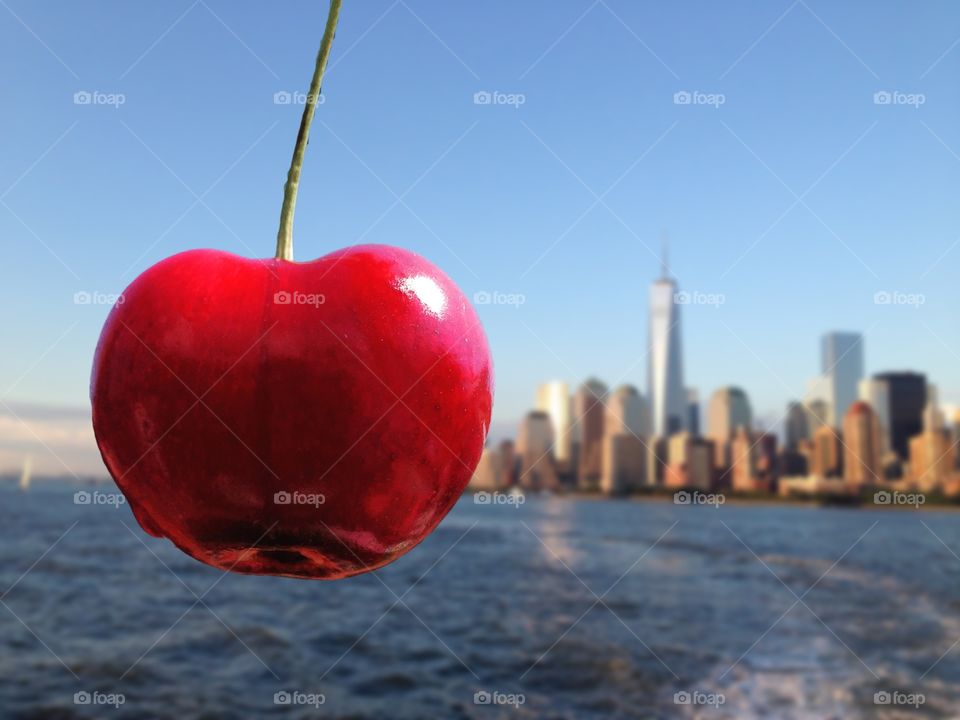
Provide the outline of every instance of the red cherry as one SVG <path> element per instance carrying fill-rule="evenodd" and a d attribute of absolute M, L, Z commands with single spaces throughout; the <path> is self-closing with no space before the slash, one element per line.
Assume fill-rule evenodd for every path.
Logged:
<path fill-rule="evenodd" d="M 213 250 L 186 251 L 152 266 L 127 288 L 103 329 L 94 362 L 91 389 L 95 435 L 106 465 L 147 533 L 168 538 L 193 558 L 228 571 L 329 579 L 345 577 L 383 566 L 413 548 L 441 521 L 463 491 L 479 459 L 489 424 L 492 401 L 492 362 L 484 333 L 472 306 L 445 273 L 416 254 L 386 245 L 345 248 L 307 264 L 274 259 L 252 260 Z"/>

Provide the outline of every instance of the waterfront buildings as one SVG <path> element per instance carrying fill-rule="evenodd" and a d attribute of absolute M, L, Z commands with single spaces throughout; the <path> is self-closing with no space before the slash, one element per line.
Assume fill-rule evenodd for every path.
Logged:
<path fill-rule="evenodd" d="M 649 408 L 644 398 L 634 386 L 628 385 L 622 385 L 612 392 L 606 402 L 606 412 L 604 432 L 608 435 L 625 433 L 643 437 L 650 436 L 650 419 Z"/>
<path fill-rule="evenodd" d="M 953 475 L 956 464 L 957 447 L 948 432 L 934 430 L 928 430 L 910 439 L 910 478 L 919 489 L 926 491 L 942 486 Z"/>
<path fill-rule="evenodd" d="M 553 443 L 553 432 L 548 414 L 542 411 L 530 411 L 520 425 L 516 446 L 516 452 L 519 460 L 518 477 L 518 484 L 522 489 L 538 491 L 558 489 L 558 483 L 552 451 Z"/>
<path fill-rule="evenodd" d="M 608 389 L 605 384 L 594 378 L 590 378 L 579 387 L 573 399 L 573 420 L 578 429 L 578 488 L 582 490 L 592 490 L 597 489 L 601 473 L 605 417 L 606 413 L 605 403 Z"/>
<path fill-rule="evenodd" d="M 874 377 L 861 380 L 858 386 L 859 399 L 869 404 L 876 416 L 880 428 L 881 438 L 881 452 L 884 457 L 890 452 L 891 443 L 890 434 L 890 407 L 889 386 L 888 381 Z"/>
<path fill-rule="evenodd" d="M 923 432 L 923 414 L 926 403 L 927 380 L 925 375 L 911 372 L 886 372 L 873 375 L 873 379 L 884 381 L 887 386 L 889 405 L 889 427 L 891 448 L 903 462 L 909 458 L 909 439 Z"/>
<path fill-rule="evenodd" d="M 808 464 L 811 474 L 821 477 L 842 477 L 842 457 L 840 440 L 835 429 L 825 423 L 814 432 L 811 444 Z"/>
<path fill-rule="evenodd" d="M 572 404 L 568 384 L 562 381 L 554 381 L 540 385 L 537 391 L 536 404 L 536 409 L 547 413 L 551 423 L 553 434 L 553 455 L 559 467 L 563 469 L 572 469 L 574 437 L 575 433 L 572 424 Z"/>
<path fill-rule="evenodd" d="M 876 412 L 865 401 L 856 401 L 849 408 L 843 421 L 844 479 L 854 485 L 879 485 L 883 478 L 883 469 L 882 464 L 883 452 L 880 423 Z"/>
<path fill-rule="evenodd" d="M 800 402 L 793 402 L 789 403 L 784 421 L 784 445 L 787 450 L 796 451 L 801 441 L 809 439 L 810 435 L 810 426 L 808 416 L 808 411 Z"/>
<path fill-rule="evenodd" d="M 746 393 L 739 387 L 727 386 L 714 392 L 709 400 L 707 423 L 707 437 L 713 441 L 715 446 L 715 455 L 714 462 L 718 467 L 725 468 L 731 465 L 730 443 L 736 431 L 741 427 L 751 430 L 753 421 L 752 410 Z"/>

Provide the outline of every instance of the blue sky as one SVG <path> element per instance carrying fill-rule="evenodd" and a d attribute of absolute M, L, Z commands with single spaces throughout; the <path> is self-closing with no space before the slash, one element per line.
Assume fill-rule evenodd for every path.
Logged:
<path fill-rule="evenodd" d="M 950 2 L 628 2 L 624 0 L 457 3 L 435 0 L 346 2 L 306 161 L 295 228 L 296 258 L 305 260 L 360 241 L 401 245 L 422 253 L 448 272 L 471 297 L 478 292 L 520 294 L 524 304 L 479 306 L 494 352 L 497 374 L 496 423 L 511 424 L 531 405 L 536 384 L 556 376 L 576 383 L 589 375 L 645 387 L 647 287 L 658 273 L 660 234 L 669 231 L 672 268 L 684 290 L 722 296 L 722 305 L 684 307 L 683 341 L 688 382 L 705 396 L 721 384 L 742 384 L 759 414 L 777 414 L 818 370 L 818 336 L 829 329 L 865 331 L 867 371 L 912 368 L 928 372 L 945 402 L 960 403 L 960 326 L 957 322 L 960 221 L 960 6 Z M 0 397 L 7 403 L 84 408 L 93 349 L 108 307 L 73 304 L 76 291 L 116 293 L 153 262 L 190 247 L 214 247 L 256 257 L 272 255 L 284 179 L 301 107 L 274 103 L 274 93 L 305 91 L 325 18 L 325 3 L 301 0 L 274 4 L 217 0 L 140 3 L 5 0 L 0 10 L 0 57 L 4 64 L 0 202 L 0 311 L 7 341 L 0 357 Z M 123 94 L 123 105 L 73 103 L 75 92 Z M 522 95 L 522 104 L 474 104 L 474 94 L 481 91 Z M 923 304 L 875 304 L 877 291 L 920 295 Z M 723 104 L 675 104 L 675 92 L 721 95 Z M 902 93 L 878 105 L 875 92 Z"/>

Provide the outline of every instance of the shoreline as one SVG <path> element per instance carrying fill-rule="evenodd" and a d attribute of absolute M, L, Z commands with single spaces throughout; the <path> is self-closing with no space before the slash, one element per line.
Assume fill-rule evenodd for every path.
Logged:
<path fill-rule="evenodd" d="M 691 504 L 675 503 L 672 497 L 679 492 L 697 493 L 724 497 L 720 506 L 795 507 L 822 509 L 876 510 L 897 512 L 910 511 L 929 511 L 960 512 L 960 497 L 955 500 L 938 495 L 931 496 L 916 492 L 926 500 L 919 506 L 911 504 L 881 504 L 870 501 L 869 497 L 873 491 L 866 496 L 801 496 L 785 497 L 777 495 L 735 495 L 720 491 L 707 492 L 697 489 L 678 488 L 668 491 L 664 489 L 621 496 L 610 496 L 595 492 L 566 491 L 547 494 L 536 492 L 524 492 L 524 498 L 545 500 L 549 499 L 564 500 L 653 503 L 663 503 L 697 507 L 713 507 L 716 503 L 700 502 Z M 35 479 L 30 490 L 46 487 L 66 486 L 71 488 L 109 485 L 116 488 L 110 478 L 81 478 L 79 482 L 71 477 L 50 477 Z M 461 495 L 461 499 L 482 492 L 490 493 L 509 494 L 511 489 L 501 490 L 483 490 L 466 487 Z M 4 487 L 17 490 L 17 480 L 8 476 L 0 476 L 0 488 Z"/>
<path fill-rule="evenodd" d="M 915 493 L 924 497 L 925 501 L 918 506 L 913 504 L 882 504 L 866 501 L 857 496 L 803 497 L 785 497 L 773 495 L 758 496 L 732 495 L 719 491 L 708 493 L 701 490 L 677 489 L 673 492 L 659 492 L 643 493 L 620 496 L 609 496 L 598 493 L 584 492 L 563 492 L 544 494 L 537 492 L 524 492 L 524 498 L 543 500 L 564 500 L 654 503 L 674 504 L 680 507 L 690 506 L 695 507 L 749 506 L 766 507 L 802 507 L 814 509 L 876 510 L 896 512 L 911 511 L 937 511 L 960 512 L 960 502 L 936 496 L 932 499 L 922 493 Z M 693 504 L 676 503 L 672 498 L 675 493 L 684 491 L 690 493 L 696 492 L 706 495 L 722 496 L 724 500 L 719 504 L 704 502 Z M 461 497 L 466 497 L 480 492 L 509 494 L 511 490 L 476 490 L 467 488 Z"/>

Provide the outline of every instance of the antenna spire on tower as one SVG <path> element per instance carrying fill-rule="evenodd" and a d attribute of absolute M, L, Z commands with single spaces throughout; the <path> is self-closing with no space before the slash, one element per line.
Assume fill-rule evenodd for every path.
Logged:
<path fill-rule="evenodd" d="M 663 280 L 669 278 L 669 268 L 668 255 L 669 249 L 668 234 L 666 230 L 663 230 L 661 234 L 662 245 L 661 258 L 661 271 Z"/>

